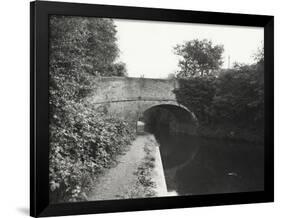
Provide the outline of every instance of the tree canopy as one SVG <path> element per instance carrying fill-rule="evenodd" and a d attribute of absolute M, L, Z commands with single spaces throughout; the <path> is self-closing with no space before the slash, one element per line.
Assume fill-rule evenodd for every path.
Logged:
<path fill-rule="evenodd" d="M 176 54 L 180 56 L 181 58 L 178 65 L 179 65 L 180 69 L 177 76 L 181 78 L 193 76 L 202 76 L 209 75 L 215 70 L 219 69 L 223 62 L 222 59 L 222 54 L 224 50 L 223 45 L 213 45 L 212 41 L 206 39 L 202 40 L 195 39 L 195 40 L 188 41 L 182 44 L 178 44 L 174 49 Z"/>
<path fill-rule="evenodd" d="M 117 45 L 116 30 L 114 23 L 112 19 L 92 18 L 57 16 L 52 16 L 50 20 L 51 31 L 50 34 L 50 53 L 55 57 L 51 59 L 50 65 L 55 68 L 58 67 L 67 67 L 88 73 L 95 76 L 97 75 L 104 76 L 114 76 L 115 67 L 120 76 L 124 76 L 126 74 L 125 69 L 125 65 L 122 63 L 116 63 L 116 60 L 119 54 L 119 50 Z M 123 65 L 123 71 L 120 71 L 120 64 Z"/>

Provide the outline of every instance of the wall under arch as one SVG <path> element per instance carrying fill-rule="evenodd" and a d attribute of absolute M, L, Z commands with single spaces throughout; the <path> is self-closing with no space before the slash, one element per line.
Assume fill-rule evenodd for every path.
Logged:
<path fill-rule="evenodd" d="M 169 134 L 182 134 L 195 135 L 197 130 L 198 124 L 197 118 L 195 116 L 190 110 L 182 105 L 178 104 L 174 102 L 170 102 L 169 104 L 159 104 L 153 105 L 141 113 L 143 114 L 142 120 L 145 124 L 146 128 L 146 131 L 153 133 L 158 132 L 158 134 L 163 131 Z"/>

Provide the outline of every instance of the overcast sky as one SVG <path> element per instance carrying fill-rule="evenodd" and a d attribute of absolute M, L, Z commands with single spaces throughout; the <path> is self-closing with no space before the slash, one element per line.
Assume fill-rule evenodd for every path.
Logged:
<path fill-rule="evenodd" d="M 227 68 L 228 64 L 228 56 L 230 56 L 230 66 L 235 62 L 249 63 L 253 62 L 253 55 L 262 44 L 263 40 L 263 28 L 234 26 L 195 24 L 147 21 L 121 20 L 114 19 L 117 29 L 118 45 L 120 49 L 120 60 L 126 63 L 129 77 L 139 77 L 142 75 L 147 78 L 165 78 L 169 73 L 173 73 L 178 69 L 177 65 L 179 57 L 173 53 L 173 47 L 177 44 L 194 39 L 207 39 L 212 40 L 214 44 L 223 44 L 225 50 L 223 54 L 224 63 L 222 67 Z"/>

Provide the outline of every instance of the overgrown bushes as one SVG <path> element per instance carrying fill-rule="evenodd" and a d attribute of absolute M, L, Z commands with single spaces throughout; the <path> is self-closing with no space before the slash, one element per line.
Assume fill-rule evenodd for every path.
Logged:
<path fill-rule="evenodd" d="M 108 19 L 56 16 L 51 16 L 50 23 L 49 92 L 50 125 L 49 126 L 50 143 L 49 166 L 50 198 L 51 202 L 77 201 L 87 199 L 87 195 L 90 191 L 93 180 L 100 170 L 110 165 L 114 159 L 130 142 L 133 136 L 133 131 L 129 124 L 122 120 L 105 115 L 94 110 L 91 106 L 86 104 L 85 97 L 95 92 L 95 83 L 92 76 L 124 76 L 125 72 L 125 65 L 121 63 L 115 63 L 118 53 L 118 48 L 116 44 L 116 31 L 113 21 Z"/>
<path fill-rule="evenodd" d="M 133 136 L 130 126 L 124 121 L 108 117 L 93 110 L 88 106 L 81 103 L 70 103 L 64 110 L 64 126 L 54 125 L 50 125 L 50 184 L 51 196 L 53 201 L 68 201 L 85 200 L 91 188 L 92 180 L 97 173 L 104 168 L 109 166 L 114 158 L 128 145 Z"/>
<path fill-rule="evenodd" d="M 263 141 L 264 113 L 264 96 L 263 73 L 263 67 L 261 62 L 253 65 L 236 65 L 233 69 L 221 70 L 217 77 L 192 77 L 180 80 L 180 88 L 175 91 L 178 102 L 186 106 L 196 114 L 200 124 L 199 134 L 218 137 L 230 137 L 253 141 Z"/>
<path fill-rule="evenodd" d="M 179 88 L 174 90 L 178 102 L 184 105 L 188 108 L 195 113 L 201 124 L 206 122 L 208 120 L 210 112 L 213 99 L 215 94 L 216 88 L 214 84 L 215 82 L 215 78 L 213 77 L 191 77 L 187 79 L 179 79 L 179 83 L 180 87 Z"/>

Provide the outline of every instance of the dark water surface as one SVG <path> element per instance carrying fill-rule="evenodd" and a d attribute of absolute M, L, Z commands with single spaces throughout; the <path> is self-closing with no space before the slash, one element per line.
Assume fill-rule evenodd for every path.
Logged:
<path fill-rule="evenodd" d="M 160 145 L 161 154 L 168 191 L 176 191 L 179 195 L 202 194 L 222 193 L 241 192 L 254 191 L 263 190 L 264 180 L 264 157 L 263 146 L 244 142 L 233 141 L 225 140 L 209 139 L 185 135 L 173 135 L 163 133 L 155 135 Z"/>

